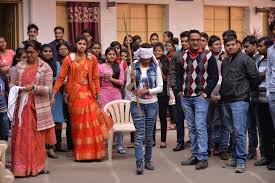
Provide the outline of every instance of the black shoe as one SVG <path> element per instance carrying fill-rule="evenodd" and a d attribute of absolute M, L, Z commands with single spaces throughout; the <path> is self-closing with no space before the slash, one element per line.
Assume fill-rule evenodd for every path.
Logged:
<path fill-rule="evenodd" d="M 196 170 L 200 170 L 205 169 L 208 167 L 208 161 L 206 160 L 199 160 L 197 165 L 196 166 Z"/>
<path fill-rule="evenodd" d="M 145 169 L 150 170 L 154 170 L 155 169 L 154 166 L 153 166 L 151 161 L 145 161 Z"/>
<path fill-rule="evenodd" d="M 174 149 L 173 147 L 173 151 L 179 151 L 184 150 L 184 144 L 180 143 L 178 143 Z"/>
<path fill-rule="evenodd" d="M 255 160 L 256 158 L 256 154 L 254 153 L 250 153 L 247 155 L 247 159 L 250 160 Z"/>
<path fill-rule="evenodd" d="M 143 165 L 143 163 L 141 162 L 136 162 L 136 174 L 138 175 L 142 175 L 144 170 Z"/>
<path fill-rule="evenodd" d="M 269 165 L 272 161 L 266 158 L 262 158 L 262 159 L 254 163 L 254 166 L 264 166 Z"/>
<path fill-rule="evenodd" d="M 195 165 L 199 162 L 198 161 L 196 157 L 191 157 L 187 160 L 181 161 L 181 165 L 184 166 L 191 165 Z"/>
<path fill-rule="evenodd" d="M 267 165 L 267 168 L 270 170 L 275 170 L 275 162 L 274 160 L 271 164 Z"/>
<path fill-rule="evenodd" d="M 225 152 L 220 152 L 220 156 L 221 160 L 228 160 L 229 158 L 228 154 Z"/>

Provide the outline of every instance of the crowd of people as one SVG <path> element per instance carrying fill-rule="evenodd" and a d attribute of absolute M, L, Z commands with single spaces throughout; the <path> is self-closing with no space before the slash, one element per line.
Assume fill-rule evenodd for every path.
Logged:
<path fill-rule="evenodd" d="M 270 170 L 275 170 L 275 34 L 275 21 L 269 25 L 272 36 L 258 38 L 251 34 L 239 41 L 235 30 L 227 30 L 223 33 L 222 38 L 194 29 L 182 32 L 178 40 L 170 31 L 164 32 L 162 43 L 157 33 L 151 34 L 149 43 L 144 43 L 139 35 L 126 35 L 123 43 L 114 40 L 104 53 L 99 42 L 94 41 L 95 36 L 91 30 L 85 29 L 76 39 L 74 43 L 64 40 L 64 28 L 59 26 L 54 28 L 55 40 L 46 44 L 41 44 L 37 39 L 39 28 L 34 24 L 30 24 L 27 31 L 29 39 L 22 42 L 15 52 L 7 47 L 5 38 L 0 36 L 0 139 L 8 141 L 11 128 L 11 170 L 16 177 L 33 176 L 50 173 L 45 168 L 46 157 L 58 158 L 55 152 L 71 152 L 75 161 L 103 161 L 106 157 L 106 140 L 113 123 L 111 117 L 102 110 L 107 103 L 115 100 L 124 99 L 131 101 L 130 109 L 136 132 L 131 134 L 131 141 L 134 142 L 136 162 L 136 174 L 141 175 L 146 170 L 155 170 L 152 160 L 152 150 L 156 143 L 156 128 L 157 116 L 160 120 L 160 148 L 166 148 L 167 129 L 175 129 L 177 133 L 176 144 L 172 151 L 181 151 L 190 146 L 191 157 L 180 162 L 182 166 L 195 165 L 195 169 L 200 170 L 208 168 L 208 156 L 217 156 L 226 161 L 223 167 L 234 167 L 236 173 L 244 173 L 247 160 L 256 159 L 259 145 L 261 159 L 255 162 L 254 166 L 266 166 Z M 121 154 L 127 154 L 122 133 L 114 133 L 114 150 Z M 67 122 L 66 131 L 67 146 L 65 149 L 62 142 L 63 122 Z M 188 123 L 189 141 L 183 138 L 185 134 L 184 120 Z M 170 123 L 166 122 L 169 113 Z"/>

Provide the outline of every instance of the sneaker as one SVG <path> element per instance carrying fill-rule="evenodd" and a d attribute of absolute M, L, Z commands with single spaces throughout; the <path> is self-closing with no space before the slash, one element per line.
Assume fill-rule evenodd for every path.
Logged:
<path fill-rule="evenodd" d="M 232 168 L 233 166 L 233 168 L 237 167 L 237 163 L 236 160 L 232 159 L 231 159 L 223 165 L 223 168 Z"/>
<path fill-rule="evenodd" d="M 246 165 L 244 164 L 237 164 L 236 168 L 235 169 L 235 173 L 244 173 L 245 171 Z"/>
<path fill-rule="evenodd" d="M 208 161 L 206 160 L 199 160 L 198 163 L 195 168 L 197 169 L 195 170 L 202 170 L 207 168 L 208 166 Z"/>
<path fill-rule="evenodd" d="M 272 161 L 266 158 L 262 158 L 262 159 L 254 163 L 254 166 L 264 166 L 269 165 Z"/>

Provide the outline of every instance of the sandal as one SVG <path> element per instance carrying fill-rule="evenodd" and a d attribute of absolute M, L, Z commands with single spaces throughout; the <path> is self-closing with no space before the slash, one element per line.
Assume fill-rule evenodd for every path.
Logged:
<path fill-rule="evenodd" d="M 38 173 L 40 174 L 50 174 L 50 171 L 48 170 L 42 170 L 42 171 Z"/>

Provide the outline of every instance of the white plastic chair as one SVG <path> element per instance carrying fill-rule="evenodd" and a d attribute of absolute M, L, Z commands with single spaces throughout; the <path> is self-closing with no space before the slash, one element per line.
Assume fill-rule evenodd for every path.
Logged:
<path fill-rule="evenodd" d="M 106 112 L 109 113 L 114 122 L 113 128 L 109 131 L 108 148 L 108 157 L 109 161 L 112 161 L 112 150 L 113 136 L 114 132 L 132 132 L 136 131 L 130 112 L 130 102 L 132 101 L 126 100 L 116 100 L 106 104 L 103 109 L 105 113 Z"/>
<path fill-rule="evenodd" d="M 14 177 L 11 171 L 5 168 L 6 160 L 6 151 L 8 147 L 8 145 L 6 141 L 0 141 L 0 183 L 13 183 L 14 181 Z"/>

